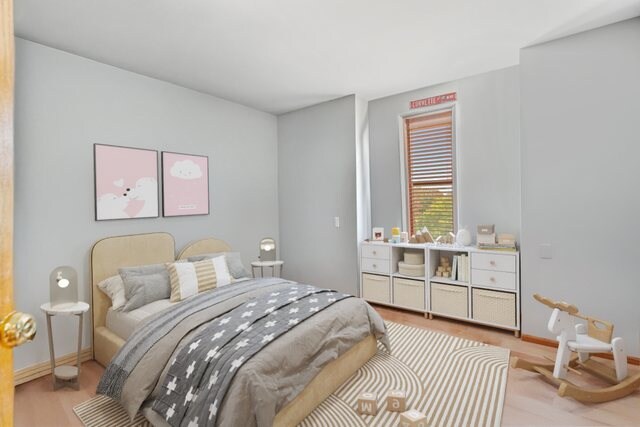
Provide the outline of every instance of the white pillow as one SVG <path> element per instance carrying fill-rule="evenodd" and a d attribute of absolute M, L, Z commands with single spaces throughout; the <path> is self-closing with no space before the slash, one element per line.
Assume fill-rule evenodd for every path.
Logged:
<path fill-rule="evenodd" d="M 233 280 L 229 270 L 228 265 L 226 260 L 226 256 L 223 255 L 212 259 L 216 273 L 217 283 L 217 287 L 225 286 L 231 284 Z"/>
<path fill-rule="evenodd" d="M 116 275 L 106 279 L 102 281 L 98 284 L 98 288 L 110 298 L 112 303 L 112 308 L 115 310 L 119 310 L 124 306 L 126 302 L 124 284 L 122 279 L 120 275 Z"/>

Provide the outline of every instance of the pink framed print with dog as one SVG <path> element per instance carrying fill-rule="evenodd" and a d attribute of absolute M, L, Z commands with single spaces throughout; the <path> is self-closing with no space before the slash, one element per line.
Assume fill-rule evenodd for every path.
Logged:
<path fill-rule="evenodd" d="M 150 218 L 159 216 L 158 167 L 158 152 L 153 150 L 98 144 L 94 144 L 95 197 L 96 215 L 96 221 L 133 218 Z"/>
<path fill-rule="evenodd" d="M 209 215 L 209 189 L 208 160 L 207 156 L 183 154 L 163 151 L 162 156 L 163 206 L 163 213 L 164 217 L 195 215 Z"/>

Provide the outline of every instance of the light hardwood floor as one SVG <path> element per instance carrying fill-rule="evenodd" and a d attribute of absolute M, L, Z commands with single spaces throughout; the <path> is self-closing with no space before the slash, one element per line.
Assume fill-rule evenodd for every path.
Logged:
<path fill-rule="evenodd" d="M 535 425 L 554 426 L 598 426 L 605 425 L 628 426 L 640 426 L 640 392 L 638 391 L 628 397 L 612 402 L 594 405 L 585 405 L 575 401 L 557 396 L 555 388 L 541 380 L 539 376 L 519 370 L 510 369 L 503 418 L 503 426 L 531 426 Z M 83 364 L 80 387 L 79 391 L 66 388 L 53 392 L 51 384 L 50 375 L 16 387 L 15 404 L 15 425 L 19 427 L 81 426 L 71 408 L 95 395 L 95 388 L 104 369 L 95 362 L 91 361 Z M 377 306 L 377 310 L 387 320 L 412 326 L 424 328 L 511 349 L 512 355 L 527 357 L 536 356 L 541 360 L 544 355 L 552 357 L 556 354 L 554 349 L 523 341 L 514 337 L 512 333 L 448 320 L 437 319 L 429 320 L 418 314 Z M 588 379 L 578 378 L 576 382 L 584 382 Z M 600 385 L 595 382 L 590 385 Z"/>

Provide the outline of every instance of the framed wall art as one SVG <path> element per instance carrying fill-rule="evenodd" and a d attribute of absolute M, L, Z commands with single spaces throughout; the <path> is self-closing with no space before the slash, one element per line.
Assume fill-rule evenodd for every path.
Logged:
<path fill-rule="evenodd" d="M 94 144 L 95 213 L 96 221 L 135 218 L 150 218 L 159 216 L 158 163 L 158 152 L 154 150 L 98 144 Z"/>
<path fill-rule="evenodd" d="M 207 156 L 176 153 L 162 151 L 163 213 L 164 217 L 195 215 L 209 215 L 209 187 L 208 160 Z"/>

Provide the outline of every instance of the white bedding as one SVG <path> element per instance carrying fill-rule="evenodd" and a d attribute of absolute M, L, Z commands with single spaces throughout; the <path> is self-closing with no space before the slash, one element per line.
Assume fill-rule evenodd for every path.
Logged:
<path fill-rule="evenodd" d="M 123 339 L 127 340 L 138 324 L 147 317 L 175 304 L 170 302 L 168 298 L 162 300 L 154 301 L 137 309 L 127 312 L 117 311 L 110 308 L 109 309 L 106 316 L 106 327 L 114 333 Z"/>
<path fill-rule="evenodd" d="M 125 340 L 129 338 L 135 328 L 143 319 L 168 307 L 179 304 L 179 302 L 172 302 L 168 299 L 164 299 L 155 301 L 131 311 L 127 312 L 120 311 L 109 308 L 106 317 L 106 326 L 109 330 Z M 249 278 L 236 279 L 233 283 L 249 280 Z"/>

